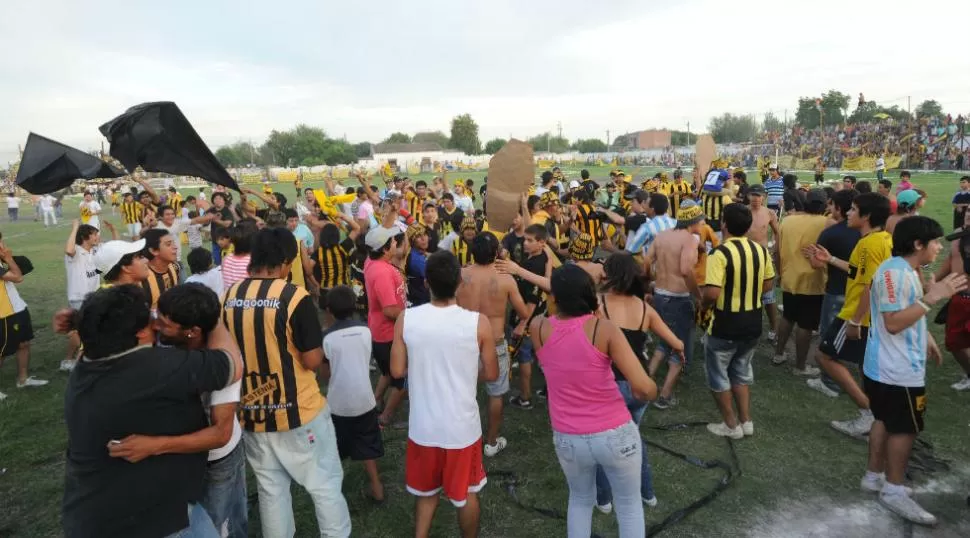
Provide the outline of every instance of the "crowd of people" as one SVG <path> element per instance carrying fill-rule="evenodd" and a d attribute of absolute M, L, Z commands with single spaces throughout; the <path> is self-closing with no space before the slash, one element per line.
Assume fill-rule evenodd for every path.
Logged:
<path fill-rule="evenodd" d="M 773 165 L 763 184 L 719 164 L 708 173 L 688 180 L 679 169 L 637 182 L 618 169 L 601 185 L 584 172 L 570 181 L 557 169 L 542 173 L 539 184 L 522 194 L 510 229 L 492 230 L 487 220 L 487 181 L 477 193 L 471 181 L 388 179 L 382 189 L 360 174 L 358 188 L 298 189 L 294 204 L 270 187 L 233 194 L 220 187 L 184 197 L 175 187 L 159 194 L 146 182 L 111 193 L 109 212 L 87 192 L 64 246 L 69 306 L 55 316 L 55 329 L 67 335 L 65 421 L 69 429 L 62 525 L 67 536 L 248 536 L 246 461 L 255 475 L 261 535 L 284 538 L 297 532 L 289 486 L 295 481 L 310 494 L 321 536 L 350 536 L 351 522 L 341 459 L 360 462 L 366 472 L 368 502 L 386 501 L 378 460 L 384 456 L 383 428 L 406 427 L 405 481 L 415 499 L 415 536 L 428 536 L 441 495 L 456 507 L 460 535 L 478 535 L 479 493 L 488 481 L 483 459 L 495 457 L 516 440 L 502 436 L 505 405 L 527 410 L 547 401 L 553 447 L 569 491 L 567 536 L 590 536 L 593 510 L 616 514 L 620 537 L 645 536 L 644 507 L 657 506 L 651 466 L 638 426 L 647 408 L 675 408 L 680 377 L 691 362 L 700 359 L 719 418 L 706 426 L 710 434 L 737 440 L 756 435 L 751 402 L 755 349 L 765 338 L 774 344 L 773 365 L 792 364 L 792 374 L 828 397 L 845 391 L 859 408 L 858 416 L 831 425 L 846 434 L 869 437 L 869 459 L 860 486 L 908 521 L 935 524 L 904 483 L 909 451 L 924 422 L 926 359 L 941 360 L 941 352 L 925 325 L 930 306 L 948 300 L 945 344 L 968 374 L 953 389 L 970 390 L 970 300 L 965 290 L 970 234 L 953 242 L 933 280 L 920 273 L 941 251 L 942 225 L 918 214 L 926 195 L 907 181 L 881 181 L 875 193 L 851 176 L 829 188 L 806 188 Z M 16 292 L 23 273 L 9 249 L 0 241 L 0 316 L 6 328 L 3 355 L 17 354 L 19 387 L 47 384 L 27 374 L 32 327 L 26 304 Z M 955 223 L 970 229 L 970 176 L 953 201 Z M 811 340 L 816 333 L 820 341 L 811 366 Z M 114 227 L 108 216 L 119 215 L 125 227 Z M 484 383 L 485 402 L 477 400 L 479 382 Z M 372 386 L 371 363 L 380 373 Z M 786 350 L 794 334 L 794 358 Z"/>

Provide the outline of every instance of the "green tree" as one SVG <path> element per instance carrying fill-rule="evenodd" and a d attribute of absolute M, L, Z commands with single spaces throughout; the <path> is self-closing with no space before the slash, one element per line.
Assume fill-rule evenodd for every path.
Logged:
<path fill-rule="evenodd" d="M 272 130 L 264 145 L 271 155 L 273 163 L 280 166 L 288 166 L 292 164 L 298 164 L 293 162 L 294 156 L 295 137 L 293 133 L 289 131 L 282 131 Z"/>
<path fill-rule="evenodd" d="M 479 137 L 479 127 L 471 115 L 466 113 L 453 118 L 451 124 L 450 147 L 462 151 L 468 155 L 476 155 L 481 153 L 481 143 Z"/>
<path fill-rule="evenodd" d="M 753 116 L 749 115 L 739 116 L 730 113 L 726 113 L 718 117 L 711 118 L 708 129 L 714 139 L 718 143 L 734 143 L 747 142 L 753 140 L 757 132 L 757 125 Z"/>
<path fill-rule="evenodd" d="M 270 153 L 272 163 L 281 166 L 306 166 L 346 164 L 356 162 L 357 156 L 354 146 L 342 140 L 330 138 L 323 129 L 302 124 L 289 131 L 272 131 L 264 146 L 266 152 Z"/>
<path fill-rule="evenodd" d="M 671 133 L 671 146 L 685 146 L 690 144 L 696 142 L 696 134 L 689 133 L 685 131 L 681 131 L 673 130 Z"/>
<path fill-rule="evenodd" d="M 836 90 L 831 90 L 821 95 L 821 114 L 817 107 L 816 98 L 806 97 L 799 98 L 795 119 L 795 123 L 807 128 L 816 128 L 822 125 L 830 125 L 843 123 L 846 119 L 845 114 L 849 106 L 850 96 Z"/>
<path fill-rule="evenodd" d="M 507 142 L 505 139 L 499 138 L 494 138 L 487 142 L 484 148 L 484 153 L 486 154 L 493 155 L 499 151 Z"/>
<path fill-rule="evenodd" d="M 390 136 L 382 142 L 386 144 L 399 143 L 408 144 L 412 142 L 410 135 L 400 132 L 394 132 Z"/>
<path fill-rule="evenodd" d="M 761 130 L 764 132 L 782 132 L 787 126 L 770 111 L 765 115 L 761 125 Z"/>
<path fill-rule="evenodd" d="M 879 105 L 874 101 L 867 101 L 855 109 L 848 119 L 848 123 L 852 124 L 861 123 L 867 123 L 883 119 L 877 116 L 884 114 L 898 121 L 906 121 L 909 117 L 908 113 L 897 106 L 887 108 Z"/>
<path fill-rule="evenodd" d="M 415 134 L 411 140 L 415 143 L 436 143 L 443 149 L 448 147 L 450 141 L 447 135 L 440 131 L 432 131 L 430 132 L 420 132 Z"/>
<path fill-rule="evenodd" d="M 365 158 L 371 156 L 371 148 L 372 144 L 369 142 L 361 142 L 353 145 L 355 153 L 358 158 Z"/>
<path fill-rule="evenodd" d="M 581 153 L 602 153 L 607 151 L 607 147 L 604 141 L 597 139 L 577 139 L 572 148 L 573 149 Z"/>
<path fill-rule="evenodd" d="M 916 107 L 915 113 L 917 118 L 922 118 L 926 117 L 928 118 L 944 116 L 942 106 L 936 100 L 925 100 Z"/>
<path fill-rule="evenodd" d="M 220 148 L 215 152 L 215 156 L 223 166 L 230 167 L 242 167 L 251 164 L 259 166 L 265 165 L 270 163 L 263 160 L 263 155 L 259 148 L 255 148 L 251 143 L 241 141 Z"/>
<path fill-rule="evenodd" d="M 570 150 L 571 145 L 566 138 L 558 136 L 553 136 L 548 132 L 531 137 L 526 142 L 533 146 L 534 151 L 548 151 L 554 153 L 562 153 Z"/>

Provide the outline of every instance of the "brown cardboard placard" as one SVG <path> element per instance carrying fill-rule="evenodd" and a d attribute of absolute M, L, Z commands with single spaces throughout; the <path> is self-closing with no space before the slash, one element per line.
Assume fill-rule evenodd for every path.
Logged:
<path fill-rule="evenodd" d="M 694 178 L 695 192 L 699 193 L 707 174 L 716 155 L 716 146 L 713 137 L 707 134 L 697 136 L 695 150 L 695 157 Z"/>
<path fill-rule="evenodd" d="M 487 196 L 487 218 L 490 229 L 505 232 L 511 227 L 521 205 L 521 197 L 535 181 L 535 167 L 533 146 L 513 138 L 495 154 L 490 161 L 488 171 Z"/>

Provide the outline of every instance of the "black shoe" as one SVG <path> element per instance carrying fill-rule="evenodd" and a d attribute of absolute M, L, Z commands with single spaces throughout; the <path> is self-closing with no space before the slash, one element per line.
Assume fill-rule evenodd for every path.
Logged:
<path fill-rule="evenodd" d="M 533 407 L 531 400 L 525 400 L 518 396 L 510 398 L 510 404 L 521 409 L 532 409 Z"/>

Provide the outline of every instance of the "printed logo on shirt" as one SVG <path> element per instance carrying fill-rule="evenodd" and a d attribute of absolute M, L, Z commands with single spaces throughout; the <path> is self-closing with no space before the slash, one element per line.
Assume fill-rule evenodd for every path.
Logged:
<path fill-rule="evenodd" d="M 224 308 L 229 309 L 236 308 L 243 309 L 264 308 L 279 309 L 280 305 L 280 301 L 278 298 L 254 299 L 228 298 L 225 303 Z"/>
<path fill-rule="evenodd" d="M 884 282 L 886 289 L 887 295 L 887 299 L 890 304 L 895 304 L 897 301 L 897 297 L 895 287 L 891 275 L 890 271 L 884 271 Z"/>

